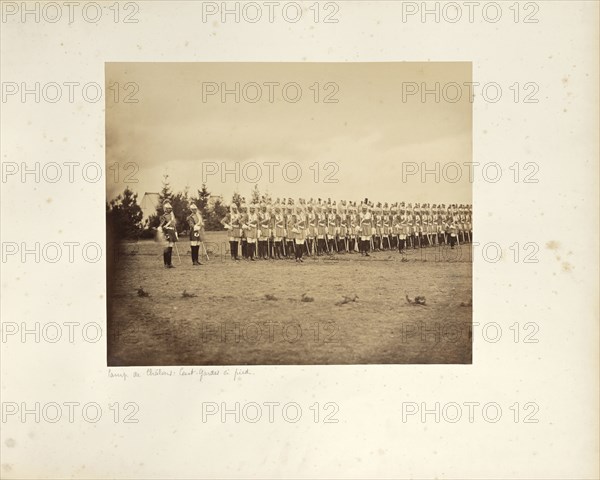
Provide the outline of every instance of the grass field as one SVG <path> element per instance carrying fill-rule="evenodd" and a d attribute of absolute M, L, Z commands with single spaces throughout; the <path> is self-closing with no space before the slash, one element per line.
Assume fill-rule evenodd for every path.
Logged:
<path fill-rule="evenodd" d="M 471 251 L 468 244 L 450 252 L 448 247 L 411 250 L 403 257 L 396 251 L 374 252 L 368 259 L 357 253 L 315 259 L 305 256 L 302 265 L 290 260 L 239 262 L 230 261 L 225 233 L 209 232 L 206 239 L 210 261 L 204 257 L 202 266 L 192 267 L 187 240 L 177 243 L 182 263 L 173 255 L 174 269 L 163 269 L 162 246 L 152 241 L 120 245 L 118 254 L 111 256 L 113 271 L 108 273 L 108 366 L 343 364 L 469 364 L 472 360 L 471 322 L 472 272 Z M 425 306 L 408 303 L 406 296 L 425 296 Z M 140 288 L 150 296 L 139 296 Z"/>

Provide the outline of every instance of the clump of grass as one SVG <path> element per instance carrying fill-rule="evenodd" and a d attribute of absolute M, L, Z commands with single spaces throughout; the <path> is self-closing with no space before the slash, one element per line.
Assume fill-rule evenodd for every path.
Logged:
<path fill-rule="evenodd" d="M 150 297 L 150 294 L 143 289 L 144 288 L 140 286 L 138 290 L 137 291 L 137 295 L 140 297 Z"/>
<path fill-rule="evenodd" d="M 462 307 L 472 307 L 472 298 L 470 298 L 468 302 L 461 302 L 460 305 Z"/>
<path fill-rule="evenodd" d="M 303 302 L 313 302 L 314 300 L 314 298 L 309 296 L 308 297 L 306 293 L 303 293 L 300 301 Z"/>
<path fill-rule="evenodd" d="M 264 298 L 269 301 L 277 301 L 278 299 L 275 295 L 271 294 L 265 294 Z"/>
<path fill-rule="evenodd" d="M 351 297 L 349 296 L 343 296 L 343 298 L 342 300 L 335 303 L 335 305 L 340 306 L 348 303 L 355 302 L 359 298 L 358 295 L 355 295 Z"/>
<path fill-rule="evenodd" d="M 184 289 L 183 293 L 182 294 L 182 298 L 192 298 L 197 296 L 197 295 L 193 293 L 189 293 Z"/>
<path fill-rule="evenodd" d="M 424 296 L 417 296 L 413 299 L 410 299 L 408 295 L 405 295 L 407 302 L 412 305 L 419 305 L 423 306 L 426 305 L 426 300 Z"/>

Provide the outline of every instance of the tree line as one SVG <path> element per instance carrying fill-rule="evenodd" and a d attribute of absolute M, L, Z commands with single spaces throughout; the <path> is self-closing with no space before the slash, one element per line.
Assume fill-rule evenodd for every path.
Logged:
<path fill-rule="evenodd" d="M 164 213 L 163 205 L 167 200 L 171 203 L 176 220 L 178 233 L 182 233 L 188 230 L 187 218 L 190 213 L 189 206 L 192 203 L 196 204 L 205 222 L 205 231 L 217 231 L 225 229 L 220 221 L 228 214 L 228 209 L 219 198 L 211 202 L 210 200 L 211 194 L 204 183 L 195 195 L 190 195 L 189 188 L 175 194 L 172 190 L 166 174 L 163 179 L 156 212 L 144 221 L 142 209 L 138 203 L 138 194 L 126 187 L 123 192 L 106 204 L 107 225 L 119 239 L 128 239 L 153 238 L 160 221 L 160 216 Z M 240 207 L 244 200 L 236 191 L 230 201 Z M 252 192 L 252 199 L 260 199 L 260 193 L 256 185 Z"/>

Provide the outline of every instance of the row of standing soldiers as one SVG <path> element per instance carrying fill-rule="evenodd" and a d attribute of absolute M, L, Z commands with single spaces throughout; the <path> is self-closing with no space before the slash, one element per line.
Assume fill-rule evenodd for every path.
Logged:
<path fill-rule="evenodd" d="M 291 200 L 287 204 L 278 202 L 243 205 L 238 209 L 236 204 L 231 204 L 228 215 L 221 221 L 229 233 L 230 250 L 232 259 L 239 260 L 239 249 L 243 258 L 250 260 L 292 258 L 292 253 L 297 262 L 301 262 L 304 254 L 319 256 L 325 255 L 360 252 L 364 256 L 369 256 L 369 251 L 396 250 L 403 254 L 406 249 L 449 244 L 453 249 L 458 243 L 472 243 L 472 210 L 470 205 L 414 205 L 401 203 L 390 205 L 374 205 L 366 201 L 357 206 L 356 203 L 301 203 L 295 206 Z"/>

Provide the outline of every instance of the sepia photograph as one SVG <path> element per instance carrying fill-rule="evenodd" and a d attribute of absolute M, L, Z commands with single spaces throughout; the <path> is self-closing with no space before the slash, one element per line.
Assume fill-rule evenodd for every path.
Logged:
<path fill-rule="evenodd" d="M 472 70 L 468 62 L 388 62 L 384 63 L 106 63 L 106 163 L 108 366 L 352 364 L 470 364 L 472 360 L 472 174 Z"/>
<path fill-rule="evenodd" d="M 66 2 L 0 1 L 0 212 L 1 216 L 0 327 L 0 479 L 186 479 L 599 480 L 599 211 L 600 1 L 276 1 L 132 0 Z"/>

